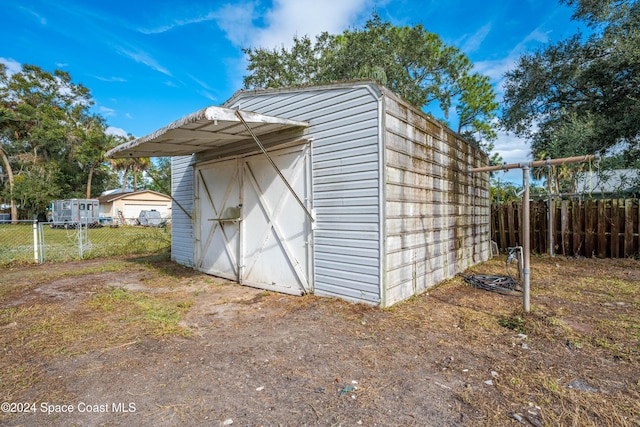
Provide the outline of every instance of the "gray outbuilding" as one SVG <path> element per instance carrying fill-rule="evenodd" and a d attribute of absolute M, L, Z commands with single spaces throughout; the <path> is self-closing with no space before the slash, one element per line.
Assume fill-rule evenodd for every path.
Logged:
<path fill-rule="evenodd" d="M 470 175 L 467 168 L 487 166 L 488 155 L 389 90 L 372 82 L 352 82 L 321 86 L 239 91 L 221 107 L 208 107 L 183 118 L 147 136 L 117 147 L 107 154 L 112 157 L 172 156 L 172 260 L 206 273 L 234 280 L 246 285 L 293 294 L 311 293 L 387 307 L 422 291 L 490 257 L 490 202 L 488 173 Z"/>

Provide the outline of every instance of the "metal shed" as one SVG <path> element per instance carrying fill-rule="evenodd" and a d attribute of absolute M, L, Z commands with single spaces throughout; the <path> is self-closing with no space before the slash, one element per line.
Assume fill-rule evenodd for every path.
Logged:
<path fill-rule="evenodd" d="M 221 107 L 210 107 L 185 117 L 152 134 L 112 149 L 108 156 L 172 156 L 172 193 L 173 199 L 172 257 L 176 262 L 248 285 L 293 294 L 312 293 L 388 307 L 489 258 L 490 248 L 489 174 L 468 175 L 467 168 L 487 165 L 486 154 L 387 89 L 369 81 L 309 87 L 239 91 Z"/>

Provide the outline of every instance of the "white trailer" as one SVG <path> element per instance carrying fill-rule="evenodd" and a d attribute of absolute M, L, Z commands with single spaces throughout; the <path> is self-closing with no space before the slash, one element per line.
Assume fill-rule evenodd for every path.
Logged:
<path fill-rule="evenodd" d="M 67 199 L 65 200 L 56 200 L 51 202 L 49 207 L 48 218 L 49 223 L 52 228 L 76 228 L 79 224 L 91 227 L 100 227 L 99 216 L 99 201 L 95 199 Z"/>

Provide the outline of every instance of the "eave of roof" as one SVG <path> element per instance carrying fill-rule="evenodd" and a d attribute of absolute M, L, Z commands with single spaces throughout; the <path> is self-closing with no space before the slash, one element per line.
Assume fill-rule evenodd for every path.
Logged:
<path fill-rule="evenodd" d="M 131 191 L 123 193 L 118 193 L 97 197 L 98 200 L 102 203 L 110 203 L 120 199 L 138 195 L 144 193 L 150 193 L 165 197 L 170 199 L 170 196 L 153 190 L 144 189 L 144 190 Z"/>
<path fill-rule="evenodd" d="M 114 158 L 121 157 L 155 157 L 188 155 L 204 151 L 212 150 L 252 139 L 251 135 L 237 115 L 238 111 L 256 135 L 260 137 L 288 129 L 308 127 L 309 123 L 278 117 L 265 115 L 249 111 L 241 111 L 223 107 L 210 106 L 182 118 L 148 135 L 120 145 L 107 152 L 105 156 Z"/>

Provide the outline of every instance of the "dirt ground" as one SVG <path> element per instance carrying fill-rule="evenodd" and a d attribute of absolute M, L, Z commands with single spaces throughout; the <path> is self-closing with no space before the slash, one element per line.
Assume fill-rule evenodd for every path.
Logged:
<path fill-rule="evenodd" d="M 636 260 L 532 259 L 532 312 L 522 313 L 522 299 L 470 287 L 457 277 L 388 310 L 315 296 L 294 297 L 245 287 L 172 264 L 164 255 L 18 267 L 0 269 L 0 381 L 0 424 L 10 426 L 162 426 L 185 425 L 222 426 L 406 426 L 597 425 L 640 426 L 640 262 Z M 475 267 L 466 274 L 505 274 L 505 257 Z"/>

